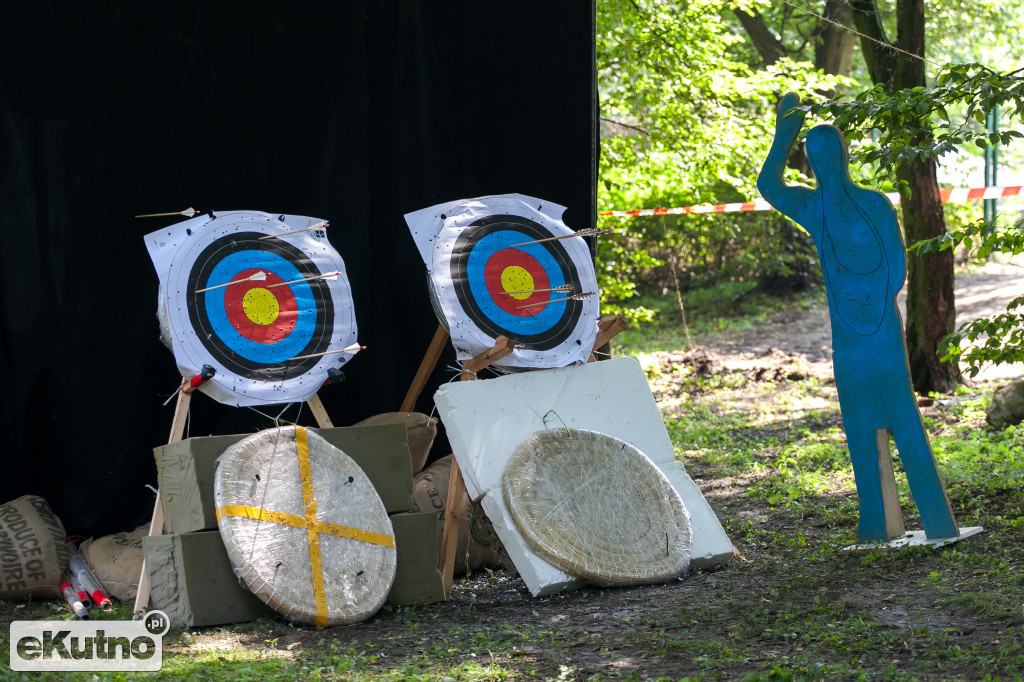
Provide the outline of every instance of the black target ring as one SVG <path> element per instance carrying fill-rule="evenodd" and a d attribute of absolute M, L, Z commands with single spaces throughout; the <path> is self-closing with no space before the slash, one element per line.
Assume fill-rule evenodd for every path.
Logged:
<path fill-rule="evenodd" d="M 198 338 L 207 351 L 227 370 L 245 378 L 267 382 L 280 382 L 305 374 L 321 361 L 322 357 L 312 357 L 296 360 L 291 357 L 324 353 L 331 344 L 335 313 L 332 295 L 327 282 L 322 279 L 309 279 L 301 284 L 310 290 L 314 306 L 312 321 L 308 322 L 309 341 L 296 352 L 289 353 L 289 358 L 268 361 L 247 358 L 230 348 L 223 340 L 210 316 L 203 294 L 196 292 L 208 286 L 212 271 L 226 258 L 245 251 L 264 252 L 284 260 L 304 278 L 312 278 L 323 274 L 300 249 L 281 239 L 256 232 L 244 232 L 222 236 L 208 245 L 195 260 L 188 276 L 186 298 L 189 319 Z"/>
<path fill-rule="evenodd" d="M 515 341 L 518 347 L 524 350 L 546 351 L 565 343 L 574 333 L 585 308 L 581 300 L 566 300 L 562 314 L 555 321 L 537 333 L 527 333 L 510 325 L 504 325 L 493 319 L 483 308 L 478 300 L 479 292 L 473 290 L 474 279 L 469 272 L 469 264 L 479 243 L 492 234 L 508 230 L 516 234 L 516 239 L 524 242 L 545 239 L 556 235 L 529 218 L 513 215 L 492 215 L 479 218 L 464 229 L 453 247 L 450 264 L 451 280 L 466 317 L 490 337 L 505 336 Z M 573 293 L 582 293 L 579 274 L 570 256 L 560 241 L 555 240 L 533 245 L 541 248 L 554 261 L 557 272 L 550 275 L 570 285 Z"/>

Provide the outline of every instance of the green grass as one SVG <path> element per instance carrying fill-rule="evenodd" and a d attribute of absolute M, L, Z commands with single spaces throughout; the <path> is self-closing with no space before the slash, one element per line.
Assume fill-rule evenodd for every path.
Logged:
<path fill-rule="evenodd" d="M 652 352 L 678 331 L 665 327 L 635 338 L 653 388 L 661 395 L 663 416 L 677 455 L 706 496 L 742 556 L 718 569 L 691 572 L 686 580 L 639 588 L 591 589 L 539 599 L 530 598 L 506 578 L 481 574 L 458 583 L 453 602 L 408 608 L 386 608 L 364 624 L 327 630 L 294 627 L 272 619 L 221 628 L 171 630 L 160 679 L 251 680 L 646 680 L 1021 679 L 1024 668 L 1024 427 L 989 430 L 983 412 L 995 386 L 964 387 L 921 411 L 960 526 L 985 526 L 985 533 L 946 547 L 843 552 L 855 540 L 859 506 L 833 383 L 824 377 L 758 382 L 745 372 L 723 370 L 702 378 L 684 364 L 671 365 Z M 68 618 L 67 608 L 57 602 L 27 602 L 4 610 L 5 620 Z M 921 527 L 905 477 L 897 461 L 897 483 L 908 529 Z M 0 627 L 0 648 L 7 650 L 7 627 Z M 123 605 L 112 615 L 127 618 L 129 608 Z M 757 326 L 747 317 L 728 324 Z M 21 679 L 1 668 L 0 679 Z M 82 673 L 69 679 L 94 679 Z"/>
<path fill-rule="evenodd" d="M 691 341 L 714 333 L 750 330 L 756 323 L 787 309 L 804 309 L 820 296 L 823 289 L 815 288 L 783 298 L 773 297 L 755 292 L 756 281 L 724 282 L 717 286 L 683 293 L 683 307 Z M 631 327 L 617 336 L 615 342 L 617 352 L 628 354 L 665 350 L 685 349 L 688 345 L 686 331 L 682 323 L 683 318 L 674 292 L 660 296 L 642 295 L 628 300 L 631 307 L 642 307 L 655 312 L 653 320 Z"/>
<path fill-rule="evenodd" d="M 698 377 L 685 366 L 665 366 L 664 356 L 640 355 L 652 385 L 671 384 L 677 394 L 661 403 L 670 435 L 691 476 L 729 493 L 714 506 L 734 543 L 758 569 L 752 587 L 766 587 L 763 607 L 729 594 L 719 595 L 744 616 L 716 637 L 703 636 L 701 644 L 676 637 L 660 641 L 658 651 L 683 651 L 708 679 L 917 679 L 927 675 L 942 679 L 1022 679 L 1024 656 L 1024 425 L 997 431 L 985 426 L 984 410 L 995 386 L 962 387 L 923 412 L 933 449 L 961 527 L 984 525 L 984 535 L 938 550 L 928 548 L 849 555 L 840 550 L 855 541 L 858 512 L 855 486 L 833 384 L 819 379 L 757 383 L 743 372 L 721 372 L 709 377 Z M 908 529 L 921 527 L 903 469 L 896 460 L 897 485 Z M 650 347 L 638 340 L 635 349 L 660 351 L 664 335 L 655 328 Z M 783 656 L 767 655 L 779 640 L 787 645 Z M 976 636 L 984 628 L 993 634 Z"/>

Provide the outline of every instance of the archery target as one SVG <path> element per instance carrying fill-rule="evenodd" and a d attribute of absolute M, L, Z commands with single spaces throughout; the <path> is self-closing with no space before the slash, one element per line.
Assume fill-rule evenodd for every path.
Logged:
<path fill-rule="evenodd" d="M 165 337 L 169 337 L 183 377 L 191 378 L 207 363 L 218 370 L 213 379 L 199 388 L 221 402 L 234 405 L 293 402 L 310 398 L 327 378 L 327 370 L 349 360 L 355 351 L 336 352 L 356 344 L 356 321 L 344 264 L 322 230 L 295 232 L 323 221 L 297 216 L 275 217 L 256 211 L 240 211 L 193 219 L 147 236 L 147 244 L 161 278 L 161 321 Z"/>
<path fill-rule="evenodd" d="M 465 360 L 491 347 L 498 336 L 506 336 L 517 344 L 513 353 L 497 363 L 498 368 L 509 370 L 563 366 L 588 360 L 596 336 L 599 311 L 596 275 L 588 246 L 559 220 L 563 208 L 548 204 L 546 212 L 543 201 L 517 195 L 483 198 L 429 209 L 406 217 L 418 242 L 423 242 L 424 223 L 433 222 L 434 234 L 429 240 L 432 300 L 447 325 L 460 360 Z M 580 299 L 569 298 L 585 292 L 593 295 Z M 569 237 L 553 241 L 550 237 Z"/>

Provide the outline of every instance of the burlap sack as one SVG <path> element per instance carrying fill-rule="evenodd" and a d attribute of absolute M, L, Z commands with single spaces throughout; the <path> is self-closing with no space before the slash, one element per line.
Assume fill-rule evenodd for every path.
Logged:
<path fill-rule="evenodd" d="M 487 567 L 511 567 L 512 563 L 506 553 L 490 522 L 479 505 L 471 502 L 467 494 L 463 493 L 460 511 L 460 520 L 454 574 L 462 575 L 472 570 Z M 451 467 L 454 457 L 448 454 L 414 477 L 413 506 L 412 512 L 423 512 L 436 511 L 438 520 L 437 528 L 439 553 L 440 553 Z"/>
<path fill-rule="evenodd" d="M 123 532 L 94 539 L 85 540 L 81 545 L 80 550 L 95 575 L 99 579 L 108 595 L 122 602 L 130 602 L 135 599 L 143 561 L 142 539 L 148 535 L 149 524 L 145 524 L 130 532 Z"/>
<path fill-rule="evenodd" d="M 357 423 L 356 426 L 401 423 L 407 427 L 407 443 L 410 453 L 413 474 L 417 474 L 423 470 L 425 464 L 437 432 L 437 418 L 432 418 L 422 413 L 410 412 L 391 412 L 374 416 Z"/>
<path fill-rule="evenodd" d="M 0 506 L 0 599 L 18 599 L 31 596 L 46 597 L 61 597 L 59 585 L 62 576 L 67 569 L 69 557 L 64 526 L 42 497 L 27 495 Z"/>

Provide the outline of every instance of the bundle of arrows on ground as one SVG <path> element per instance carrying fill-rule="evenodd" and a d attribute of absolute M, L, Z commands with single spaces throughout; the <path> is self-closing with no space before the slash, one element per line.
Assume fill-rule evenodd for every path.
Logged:
<path fill-rule="evenodd" d="M 112 602 L 105 593 L 101 584 L 89 567 L 74 541 L 68 539 L 67 544 L 70 554 L 69 567 L 68 571 L 60 585 L 63 595 L 77 618 L 82 619 L 88 619 L 92 607 L 98 607 L 104 611 L 112 609 Z"/>

